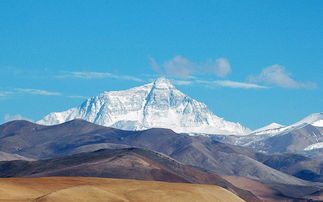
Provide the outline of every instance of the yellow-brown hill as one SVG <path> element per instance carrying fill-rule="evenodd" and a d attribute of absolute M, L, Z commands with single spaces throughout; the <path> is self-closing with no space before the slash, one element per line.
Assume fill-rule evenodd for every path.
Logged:
<path fill-rule="evenodd" d="M 67 201 L 104 201 L 137 202 L 149 201 L 152 202 L 171 201 L 175 202 L 204 201 L 216 202 L 217 201 L 243 201 L 242 199 L 221 187 L 213 185 L 207 185 L 180 183 L 173 183 L 150 181 L 128 180 L 121 179 L 99 178 L 69 177 L 47 177 L 43 178 L 6 178 L 0 179 L 0 201 Z"/>

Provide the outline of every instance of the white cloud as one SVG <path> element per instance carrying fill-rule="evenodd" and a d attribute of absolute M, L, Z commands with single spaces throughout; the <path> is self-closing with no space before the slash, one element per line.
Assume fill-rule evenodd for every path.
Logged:
<path fill-rule="evenodd" d="M 72 77 L 84 79 L 92 79 L 103 78 L 110 77 L 111 75 L 110 73 L 96 72 L 71 72 L 69 73 L 70 75 L 68 76 Z"/>
<path fill-rule="evenodd" d="M 205 84 L 211 87 L 219 86 L 233 88 L 253 89 L 261 89 L 268 88 L 268 87 L 251 83 L 241 82 L 234 81 L 228 80 L 220 80 L 210 81 L 200 80 L 196 80 L 196 82 L 201 84 Z"/>
<path fill-rule="evenodd" d="M 224 77 L 231 73 L 231 66 L 228 60 L 224 58 L 211 59 L 205 62 L 199 63 L 192 62 L 186 58 L 178 55 L 171 59 L 159 65 L 155 59 L 150 57 L 150 65 L 153 70 L 159 74 L 180 78 L 190 78 L 194 75 L 198 75 L 211 74 L 215 75 L 219 77 Z"/>
<path fill-rule="evenodd" d="M 62 75 L 56 76 L 56 78 L 71 78 L 90 79 L 101 79 L 106 78 L 121 79 L 134 81 L 139 82 L 143 82 L 143 80 L 139 78 L 131 76 L 125 75 L 118 75 L 107 72 L 89 72 L 83 71 L 85 72 L 68 72 Z"/>
<path fill-rule="evenodd" d="M 150 57 L 149 57 L 151 69 L 152 68 L 155 72 L 160 73 L 161 73 L 161 70 L 156 60 L 154 59 L 156 58 Z"/>
<path fill-rule="evenodd" d="M 193 73 L 194 69 L 194 64 L 192 63 L 187 59 L 181 56 L 175 56 L 174 58 L 170 60 L 165 62 L 163 65 L 164 69 L 166 74 L 169 75 L 182 78 L 187 78 Z"/>
<path fill-rule="evenodd" d="M 66 96 L 69 98 L 82 99 L 87 99 L 87 97 L 85 96 L 72 95 L 70 96 Z"/>
<path fill-rule="evenodd" d="M 219 81 L 214 81 L 215 84 L 218 85 L 226 87 L 235 88 L 247 88 L 245 89 L 254 88 L 269 88 L 265 86 L 264 86 L 251 83 L 239 82 L 227 80 L 217 80 Z"/>
<path fill-rule="evenodd" d="M 0 97 L 5 97 L 11 94 L 13 94 L 13 92 L 7 91 L 2 91 L 4 92 L 0 92 Z"/>
<path fill-rule="evenodd" d="M 143 82 L 145 81 L 141 79 L 136 77 L 124 75 L 114 75 L 110 78 L 122 79 L 126 80 L 130 80 L 138 82 Z"/>
<path fill-rule="evenodd" d="M 6 122 L 16 120 L 21 120 L 34 121 L 30 119 L 23 116 L 19 114 L 12 115 L 8 114 L 5 114 L 4 119 Z"/>
<path fill-rule="evenodd" d="M 0 92 L 0 98 L 3 97 L 5 97 L 11 95 L 16 95 L 21 96 L 25 94 L 36 95 L 53 96 L 64 96 L 69 98 L 86 99 L 87 99 L 87 97 L 78 95 L 65 95 L 59 92 L 53 92 L 45 90 L 38 89 L 22 88 L 17 88 L 11 91 L 6 91 Z"/>
<path fill-rule="evenodd" d="M 192 81 L 184 80 L 176 80 L 172 79 L 172 83 L 176 85 L 190 85 L 194 83 Z"/>
<path fill-rule="evenodd" d="M 249 76 L 249 81 L 252 82 L 257 82 L 269 84 L 274 85 L 285 88 L 315 88 L 317 84 L 311 83 L 306 83 L 298 82 L 291 78 L 292 74 L 288 72 L 285 71 L 285 67 L 277 64 L 270 66 L 263 69 L 259 75 L 255 75 Z"/>
<path fill-rule="evenodd" d="M 32 94 L 39 95 L 53 96 L 57 96 L 62 94 L 58 92 L 52 92 L 44 90 L 38 89 L 21 88 L 16 88 L 15 90 L 20 93 Z"/>
<path fill-rule="evenodd" d="M 219 58 L 215 60 L 210 60 L 206 66 L 209 70 L 210 71 L 216 75 L 220 77 L 224 77 L 228 75 L 232 70 L 231 71 L 231 66 L 228 60 L 224 58 Z"/>

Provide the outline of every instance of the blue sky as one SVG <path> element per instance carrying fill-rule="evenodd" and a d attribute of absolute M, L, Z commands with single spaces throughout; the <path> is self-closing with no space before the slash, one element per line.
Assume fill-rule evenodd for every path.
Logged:
<path fill-rule="evenodd" d="M 214 113 L 228 120 L 238 122 L 252 129 L 274 122 L 290 124 L 311 113 L 323 111 L 323 25 L 323 0 L 275 1 L 175 1 L 69 1 L 1 0 L 0 8 L 0 122 L 23 117 L 37 121 L 50 112 L 64 110 L 78 105 L 87 97 L 96 95 L 103 91 L 120 90 L 144 84 L 160 76 L 165 76 L 173 80 L 179 89 L 188 95 L 207 104 Z"/>

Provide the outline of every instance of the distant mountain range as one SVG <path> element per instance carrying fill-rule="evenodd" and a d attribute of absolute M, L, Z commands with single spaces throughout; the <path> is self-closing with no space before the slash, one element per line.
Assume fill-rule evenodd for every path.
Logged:
<path fill-rule="evenodd" d="M 272 124 L 269 126 L 254 131 L 248 135 L 242 136 L 218 136 L 218 140 L 228 143 L 242 146 L 254 149 L 255 150 L 268 153 L 279 153 L 286 152 L 297 153 L 305 155 L 314 158 L 318 159 L 322 159 L 323 155 L 323 113 L 318 113 L 312 114 L 297 122 L 293 124 L 288 126 L 284 126 L 277 124 Z"/>
<path fill-rule="evenodd" d="M 0 164 L 0 170 L 3 176 L 16 176 L 11 173 L 21 176 L 33 175 L 37 176 L 68 175 L 73 172 L 70 165 L 81 166 L 77 173 L 81 175 L 100 176 L 101 170 L 99 160 L 97 166 L 86 169 L 86 165 L 94 158 L 95 154 L 86 153 L 104 149 L 113 149 L 134 147 L 161 153 L 174 159 L 181 164 L 195 168 L 207 170 L 221 176 L 237 176 L 249 178 L 257 181 L 287 198 L 306 198 L 323 190 L 322 175 L 323 166 L 321 162 L 309 159 L 305 157 L 300 158 L 299 155 L 290 155 L 285 159 L 278 155 L 268 155 L 250 150 L 245 148 L 215 141 L 214 136 L 193 136 L 176 133 L 168 129 L 152 129 L 141 131 L 127 131 L 96 125 L 83 120 L 74 120 L 62 124 L 51 126 L 44 126 L 25 121 L 17 121 L 9 122 L 0 126 L 0 151 L 35 159 L 44 159 L 55 158 L 50 161 L 41 161 L 21 163 L 16 162 Z M 121 168 L 120 173 L 129 173 L 123 177 L 131 178 L 134 174 Z M 124 162 L 123 156 L 117 156 L 114 162 Z M 140 165 L 136 159 L 132 164 L 135 168 Z M 110 152 L 103 153 L 97 157 L 104 158 Z M 66 157 L 74 154 L 81 154 L 77 156 Z M 149 168 L 155 164 L 149 164 Z M 118 175 L 116 171 L 111 173 Z"/>
<path fill-rule="evenodd" d="M 37 123 L 47 125 L 52 125 L 61 123 L 78 118 L 86 120 L 90 122 L 105 126 L 128 130 L 140 130 L 152 128 L 168 128 L 179 133 L 195 133 L 218 134 L 228 134 L 243 135 L 249 133 L 250 130 L 238 123 L 229 122 L 215 115 L 208 109 L 206 105 L 195 100 L 177 90 L 173 84 L 167 79 L 162 77 L 157 79 L 152 83 L 122 91 L 117 91 L 105 92 L 97 96 L 88 99 L 78 107 L 62 112 L 55 112 L 48 115 Z"/>

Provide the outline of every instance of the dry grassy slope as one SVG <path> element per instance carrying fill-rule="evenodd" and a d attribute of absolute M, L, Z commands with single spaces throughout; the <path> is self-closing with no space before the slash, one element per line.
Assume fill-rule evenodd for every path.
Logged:
<path fill-rule="evenodd" d="M 145 201 L 154 202 L 168 201 L 173 202 L 206 201 L 214 202 L 219 201 L 243 201 L 239 197 L 220 187 L 212 185 L 203 185 L 179 183 L 171 183 L 151 181 L 125 180 L 118 179 L 98 178 L 70 177 L 49 177 L 45 178 L 6 178 L 0 179 L 0 201 L 63 201 L 119 201 L 140 202 Z"/>

